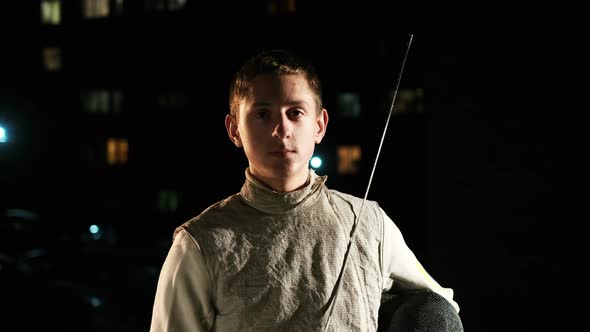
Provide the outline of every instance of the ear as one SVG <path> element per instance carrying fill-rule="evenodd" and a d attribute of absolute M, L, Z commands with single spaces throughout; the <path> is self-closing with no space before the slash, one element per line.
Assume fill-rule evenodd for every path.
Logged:
<path fill-rule="evenodd" d="M 230 114 L 227 114 L 225 120 L 225 124 L 228 135 L 230 139 L 236 146 L 236 147 L 241 148 L 242 144 L 241 139 L 239 135 L 238 126 L 236 118 Z"/>
<path fill-rule="evenodd" d="M 322 109 L 316 120 L 316 124 L 317 128 L 315 135 L 315 143 L 318 144 L 321 142 L 326 132 L 327 126 L 329 119 L 328 113 L 326 109 Z"/>

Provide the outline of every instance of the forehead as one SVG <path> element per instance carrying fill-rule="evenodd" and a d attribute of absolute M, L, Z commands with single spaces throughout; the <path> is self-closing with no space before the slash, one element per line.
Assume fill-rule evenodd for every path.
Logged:
<path fill-rule="evenodd" d="M 249 99 L 257 101 L 264 101 L 268 98 L 268 102 L 280 100 L 298 99 L 313 100 L 315 96 L 314 92 L 311 88 L 305 76 L 298 74 L 279 75 L 275 74 L 261 74 L 254 78 L 250 83 L 250 94 Z"/>

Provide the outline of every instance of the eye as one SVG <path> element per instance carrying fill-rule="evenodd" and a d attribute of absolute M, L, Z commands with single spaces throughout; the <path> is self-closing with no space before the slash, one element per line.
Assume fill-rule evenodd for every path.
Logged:
<path fill-rule="evenodd" d="M 264 109 L 258 109 L 260 110 L 256 110 L 255 113 L 254 112 L 256 118 L 263 119 L 267 117 L 269 112 L 268 110 Z"/>
<path fill-rule="evenodd" d="M 287 113 L 287 115 L 291 118 L 297 118 L 305 114 L 304 113 L 301 109 L 290 109 Z"/>

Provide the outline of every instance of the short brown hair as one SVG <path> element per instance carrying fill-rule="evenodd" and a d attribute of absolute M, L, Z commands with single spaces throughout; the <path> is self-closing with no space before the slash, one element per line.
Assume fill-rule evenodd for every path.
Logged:
<path fill-rule="evenodd" d="M 322 108 L 321 87 L 320 81 L 315 69 L 312 65 L 301 58 L 286 50 L 272 50 L 268 51 L 264 51 L 250 58 L 235 75 L 230 85 L 229 96 L 229 100 L 230 114 L 236 118 L 238 115 L 239 103 L 244 99 L 248 97 L 250 93 L 250 84 L 259 74 L 294 75 L 303 75 L 316 96 L 317 112 L 319 114 Z"/>

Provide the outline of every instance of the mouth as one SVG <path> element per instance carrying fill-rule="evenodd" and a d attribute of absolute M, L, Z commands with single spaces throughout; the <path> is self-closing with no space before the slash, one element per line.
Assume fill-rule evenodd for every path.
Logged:
<path fill-rule="evenodd" d="M 276 150 L 269 152 L 269 154 L 274 156 L 285 157 L 290 155 L 295 154 L 295 150 L 285 149 L 280 149 Z"/>

